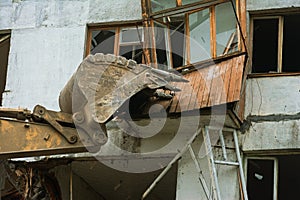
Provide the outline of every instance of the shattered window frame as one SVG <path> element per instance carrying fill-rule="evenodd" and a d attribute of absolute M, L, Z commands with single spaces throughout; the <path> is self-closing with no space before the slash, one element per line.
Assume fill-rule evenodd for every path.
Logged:
<path fill-rule="evenodd" d="M 169 8 L 155 12 L 151 11 L 152 6 L 151 4 L 154 0 L 146 0 L 150 8 L 150 17 L 151 21 L 166 21 L 162 18 L 169 18 L 177 14 L 185 14 L 185 35 L 187 35 L 184 46 L 184 62 L 182 66 L 177 66 L 173 64 L 172 53 L 171 54 L 171 59 L 169 68 L 173 68 L 182 67 L 207 61 L 207 60 L 216 59 L 222 57 L 227 56 L 244 51 L 244 49 L 241 44 L 242 44 L 242 39 L 240 35 L 239 25 L 239 21 L 235 18 L 236 22 L 236 33 L 233 37 L 229 37 L 227 42 L 227 46 L 224 47 L 224 52 L 218 55 L 217 50 L 217 36 L 216 7 L 220 5 L 233 2 L 237 16 L 240 20 L 241 16 L 240 0 L 221 0 L 209 1 L 201 0 L 197 2 L 189 4 L 183 5 L 182 0 L 172 0 L 176 2 L 176 7 Z M 201 59 L 195 60 L 191 60 L 191 43 L 189 25 L 189 17 L 194 13 L 209 9 L 209 18 L 210 24 L 209 28 L 210 38 L 210 51 L 207 56 Z M 155 50 L 152 53 L 153 60 L 155 64 L 159 64 L 156 58 L 157 56 Z M 172 42 L 170 51 L 172 52 Z M 230 7 L 233 13 L 232 5 Z M 155 43 L 154 39 L 151 43 Z M 232 44 L 234 40 L 236 44 Z M 151 47 L 155 49 L 155 45 Z M 154 1 L 158 2 L 158 0 Z M 151 23 L 153 26 L 153 22 Z M 151 38 L 155 38 L 154 36 Z"/>
<path fill-rule="evenodd" d="M 291 43 L 285 44 L 286 39 L 286 35 L 292 33 L 288 31 L 287 32 L 286 27 L 287 27 L 295 24 L 286 21 L 288 18 L 298 16 L 300 15 L 299 10 L 298 12 L 286 11 L 279 11 L 275 13 L 264 12 L 256 14 L 257 13 L 252 13 L 250 17 L 250 37 L 251 45 L 252 65 L 251 72 L 254 76 L 257 74 L 262 74 L 267 76 L 271 74 L 277 75 L 275 74 L 299 74 L 300 70 L 300 61 L 297 66 L 294 64 L 296 59 L 286 59 L 294 56 L 286 56 L 291 54 L 284 53 L 289 49 L 289 52 L 296 52 L 290 47 Z M 255 50 L 258 48 L 255 48 L 256 42 L 254 36 L 256 32 L 255 27 L 255 21 L 259 21 L 262 20 L 278 20 L 276 23 L 277 28 L 277 32 L 273 32 L 277 35 L 277 54 L 271 54 L 275 57 L 273 59 L 277 61 L 276 66 L 272 67 L 266 64 L 263 66 L 259 66 L 255 61 Z M 294 65 L 286 64 L 287 60 Z M 298 39 L 298 45 L 300 40 Z M 297 35 L 299 32 L 297 30 Z M 295 41 L 293 43 L 297 44 Z"/>
<path fill-rule="evenodd" d="M 113 38 L 110 40 L 107 41 L 109 42 L 113 42 L 113 51 L 109 52 L 103 51 L 104 52 L 99 51 L 93 52 L 93 54 L 98 53 L 104 53 L 104 54 L 108 53 L 116 55 L 121 55 L 127 57 L 127 59 L 133 59 L 140 63 L 145 63 L 144 53 L 143 55 L 144 38 L 143 27 L 141 22 L 136 22 L 138 23 L 120 24 L 122 25 L 108 24 L 102 25 L 96 26 L 98 25 L 92 25 L 88 26 L 87 31 L 86 47 L 85 56 L 91 54 L 92 48 L 92 44 L 94 39 L 93 36 L 93 32 L 96 31 L 109 31 L 114 32 Z M 137 33 L 138 35 L 138 39 L 139 41 L 134 40 L 136 41 L 129 42 L 131 41 L 122 42 L 122 30 L 141 30 L 142 34 Z M 130 53 L 128 50 L 131 46 L 132 48 L 132 56 L 128 57 Z M 121 53 L 123 47 L 123 51 L 127 52 L 127 55 L 122 55 Z M 140 47 L 137 50 L 140 52 L 136 53 L 135 52 L 135 47 L 138 46 Z M 135 60 L 134 58 L 134 56 L 139 56 Z"/>

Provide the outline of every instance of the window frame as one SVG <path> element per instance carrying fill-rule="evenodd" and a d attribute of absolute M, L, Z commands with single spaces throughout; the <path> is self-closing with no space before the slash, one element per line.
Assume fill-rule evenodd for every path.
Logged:
<path fill-rule="evenodd" d="M 254 35 L 254 20 L 265 19 L 278 19 L 278 43 L 277 62 L 278 64 L 277 69 L 277 73 L 292 73 L 290 72 L 282 72 L 282 66 L 283 40 L 283 32 L 284 16 L 280 15 L 271 15 L 269 16 L 252 16 L 250 22 L 250 44 L 251 54 L 251 58 L 253 61 L 253 57 Z M 251 66 L 251 73 L 254 74 L 271 74 L 267 72 L 259 73 L 254 73 L 252 72 L 253 66 Z"/>
<path fill-rule="evenodd" d="M 119 55 L 120 47 L 120 45 L 124 46 L 128 46 L 133 45 L 139 43 L 137 42 L 132 43 L 128 42 L 123 44 L 120 44 L 121 34 L 121 29 L 126 28 L 131 28 L 133 29 L 140 28 L 144 29 L 142 23 L 143 22 L 133 22 L 135 23 L 117 24 L 113 24 L 115 23 L 110 24 L 98 25 L 88 25 L 87 28 L 86 44 L 85 51 L 85 57 L 89 55 L 90 53 L 91 44 L 92 36 L 92 31 L 99 30 L 115 30 L 114 47 L 114 55 Z M 144 34 L 144 30 L 143 33 L 142 37 L 143 39 L 141 44 L 142 48 L 144 48 L 144 44 L 143 40 L 145 40 Z"/>
<path fill-rule="evenodd" d="M 278 158 L 277 158 L 273 156 L 246 156 L 244 159 L 245 163 L 244 167 L 245 181 L 247 185 L 248 173 L 248 161 L 249 159 L 262 160 L 273 160 L 274 165 L 273 178 L 274 183 L 273 184 L 273 200 L 277 200 L 278 194 L 278 162 Z"/>
<path fill-rule="evenodd" d="M 122 22 L 103 23 L 98 25 L 94 24 L 87 26 L 87 32 L 85 53 L 85 57 L 90 53 L 92 32 L 94 30 L 115 30 L 114 53 L 115 55 L 119 55 L 120 47 L 120 29 L 126 27 L 131 28 L 139 26 L 143 28 L 143 33 L 144 43 L 141 43 L 144 54 L 142 63 L 149 64 L 157 69 L 158 66 L 155 43 L 155 39 L 153 31 L 155 21 L 160 23 L 162 22 L 158 19 L 177 14 L 182 14 L 185 16 L 184 23 L 187 37 L 184 38 L 184 45 L 183 49 L 184 57 L 182 66 L 173 67 L 174 63 L 172 56 L 172 48 L 171 44 L 170 31 L 168 31 L 166 40 L 168 44 L 169 49 L 167 53 L 169 59 L 168 64 L 168 68 L 179 69 L 201 64 L 217 59 L 234 55 L 245 51 L 246 49 L 245 45 L 242 41 L 241 32 L 245 35 L 246 19 L 245 0 L 206 0 L 185 5 L 182 5 L 182 0 L 175 0 L 177 7 L 160 11 L 155 13 L 151 13 L 151 0 L 141 0 L 142 4 L 142 20 L 132 21 L 126 23 Z M 216 34 L 216 20 L 215 7 L 224 3 L 230 3 L 233 1 L 235 2 L 235 9 L 238 19 L 235 30 L 237 35 L 238 47 L 236 51 L 227 53 L 228 54 L 217 55 Z M 189 16 L 193 13 L 198 12 L 207 8 L 209 11 L 210 29 L 207 31 L 210 31 L 210 54 L 209 58 L 191 63 L 191 59 L 189 31 Z M 147 28 L 153 29 L 148 32 Z"/>
<path fill-rule="evenodd" d="M 194 13 L 207 9 L 209 9 L 210 29 L 210 55 L 212 60 L 219 58 L 223 56 L 229 56 L 233 54 L 243 52 L 245 49 L 242 39 L 241 34 L 245 30 L 239 30 L 244 28 L 239 26 L 238 21 L 237 20 L 236 28 L 238 44 L 238 50 L 228 54 L 217 56 L 217 38 L 216 34 L 217 30 L 216 25 L 216 14 L 215 10 L 218 5 L 225 3 L 231 3 L 231 0 L 206 0 L 199 2 L 194 3 L 185 5 L 182 5 L 182 0 L 172 0 L 177 2 L 177 7 L 164 10 L 152 13 L 151 12 L 151 0 L 146 0 L 150 8 L 150 18 L 151 22 L 150 23 L 153 28 L 154 21 L 159 21 L 158 19 L 178 14 L 185 14 L 185 24 L 186 36 L 184 49 L 185 55 L 185 59 L 184 57 L 185 62 L 183 66 L 177 67 L 180 68 L 193 64 L 197 64 L 205 62 L 205 60 L 196 62 L 191 64 L 190 40 L 189 35 L 190 37 L 189 24 L 189 16 Z M 241 6 L 245 4 L 244 0 L 235 0 L 235 8 L 237 15 L 239 21 L 245 26 L 245 21 L 243 18 L 243 14 Z M 156 52 L 154 50 L 152 59 L 155 66 L 157 66 Z M 153 44 L 156 42 L 153 35 L 151 43 Z M 174 68 L 172 58 L 171 59 L 171 68 Z M 155 46 L 152 45 L 151 48 L 155 49 Z M 172 52 L 172 46 L 171 49 Z"/>

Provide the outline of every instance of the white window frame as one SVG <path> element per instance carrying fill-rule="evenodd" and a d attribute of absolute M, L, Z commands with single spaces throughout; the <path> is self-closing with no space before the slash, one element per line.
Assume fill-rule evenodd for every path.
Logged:
<path fill-rule="evenodd" d="M 278 194 L 278 159 L 276 157 L 266 156 L 263 157 L 259 156 L 248 156 L 244 158 L 245 162 L 244 168 L 245 176 L 245 180 L 247 185 L 247 180 L 248 176 L 247 172 L 248 166 L 248 161 L 249 159 L 262 160 L 272 160 L 274 161 L 273 182 L 273 200 L 277 200 Z"/>

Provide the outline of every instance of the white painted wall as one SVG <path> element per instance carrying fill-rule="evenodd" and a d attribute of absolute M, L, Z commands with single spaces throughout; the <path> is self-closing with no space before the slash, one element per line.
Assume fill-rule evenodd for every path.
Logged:
<path fill-rule="evenodd" d="M 300 7 L 300 1 L 298 0 L 247 0 L 247 10 L 251 11 L 258 10 L 272 9 L 281 8 L 287 8 L 296 7 Z"/>
<path fill-rule="evenodd" d="M 119 21 L 136 20 L 141 19 L 141 9 L 140 0 L 112 0 L 108 1 L 102 0 L 47 0 L 43 1 L 35 0 L 28 0 L 24 1 L 18 0 L 0 0 L 0 30 L 11 30 L 11 45 L 9 59 L 6 89 L 8 91 L 3 96 L 3 107 L 21 107 L 31 109 L 37 104 L 41 104 L 49 109 L 59 110 L 58 101 L 59 92 L 64 86 L 83 58 L 85 46 L 86 28 L 86 24 Z"/>

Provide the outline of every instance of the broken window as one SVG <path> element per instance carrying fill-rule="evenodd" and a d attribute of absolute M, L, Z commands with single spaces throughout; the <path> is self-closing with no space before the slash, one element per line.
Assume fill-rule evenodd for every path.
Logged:
<path fill-rule="evenodd" d="M 283 15 L 271 17 L 253 17 L 253 45 L 252 72 L 255 73 L 282 72 L 300 72 L 300 62 L 298 58 L 297 59 L 298 54 L 297 49 L 300 44 L 300 30 L 296 28 L 300 22 L 300 14 L 295 14 L 291 15 Z"/>
<path fill-rule="evenodd" d="M 102 53 L 107 54 L 107 53 L 124 56 L 128 59 L 133 59 L 139 63 L 143 63 L 143 44 L 144 38 L 143 29 L 140 27 L 133 26 L 135 27 L 112 27 L 108 28 L 94 27 L 89 28 L 88 35 L 88 42 L 86 55 L 91 54 Z"/>
<path fill-rule="evenodd" d="M 154 22 L 154 28 L 155 46 L 155 50 L 158 68 L 160 69 L 167 70 L 169 69 L 171 65 L 170 62 L 170 45 L 169 40 L 167 40 L 170 34 L 166 24 L 157 22 Z"/>
<path fill-rule="evenodd" d="M 143 43 L 144 37 L 143 33 L 142 28 L 121 28 L 120 32 L 119 36 L 120 34 L 119 40 L 120 38 L 119 45 L 119 51 L 118 55 L 125 57 L 128 59 L 132 59 L 137 61 L 137 63 L 142 63 L 143 47 Z"/>
<path fill-rule="evenodd" d="M 9 52 L 10 46 L 10 34 L 8 33 L 0 33 L 0 55 L 1 59 L 0 66 L 0 106 L 2 106 L 2 96 L 5 90 L 6 80 L 7 71 L 8 59 Z"/>
<path fill-rule="evenodd" d="M 300 164 L 300 155 L 281 155 L 274 157 L 257 157 L 247 158 L 247 190 L 249 199 L 262 200 L 272 199 L 276 200 L 295 199 L 296 196 L 298 196 L 298 190 L 300 183 L 300 176 L 299 172 Z"/>
<path fill-rule="evenodd" d="M 299 196 L 300 175 L 299 173 L 300 165 L 300 156 L 298 155 L 290 155 L 286 156 L 281 156 L 277 157 L 278 159 L 278 200 L 293 199 L 295 199 L 295 197 Z"/>
<path fill-rule="evenodd" d="M 249 199 L 262 200 L 268 200 L 277 199 L 276 189 L 277 183 L 277 162 L 276 158 L 272 158 L 268 157 L 270 158 L 248 158 L 247 161 L 247 190 Z"/>
<path fill-rule="evenodd" d="M 152 11 L 149 16 L 152 20 L 152 26 L 155 28 L 159 26 L 169 28 L 169 34 L 163 33 L 154 36 L 156 44 L 151 46 L 156 49 L 155 45 L 161 48 L 166 48 L 167 51 L 155 50 L 156 54 L 153 59 L 158 64 L 166 64 L 167 60 L 169 67 L 177 68 L 188 64 L 192 64 L 230 54 L 240 50 L 239 40 L 240 40 L 235 12 L 237 3 L 212 1 L 208 2 L 191 0 L 164 1 L 150 0 Z M 168 58 L 168 51 L 171 52 Z M 164 38 L 164 42 L 160 41 Z"/>
<path fill-rule="evenodd" d="M 254 20 L 254 24 L 253 47 L 253 66 L 252 71 L 253 73 L 270 72 L 277 72 L 278 64 L 278 28 L 278 23 L 279 19 L 275 19 L 260 19 Z"/>
<path fill-rule="evenodd" d="M 248 158 L 247 161 L 247 190 L 249 199 L 262 200 L 272 200 L 272 199 L 276 200 L 277 198 L 277 162 L 276 158 Z"/>
<path fill-rule="evenodd" d="M 148 8 L 143 14 L 145 27 L 148 28 L 144 30 L 141 26 L 136 26 L 136 24 L 131 24 L 111 27 L 107 26 L 99 27 L 90 27 L 88 34 L 88 42 L 86 55 L 90 53 L 93 54 L 98 53 L 112 53 L 126 57 L 128 59 L 133 59 L 140 63 L 145 63 L 145 56 L 151 59 L 146 61 L 159 68 L 166 70 L 172 68 L 176 68 L 205 61 L 237 52 L 241 50 L 239 31 L 237 27 L 237 21 L 235 11 L 238 0 L 233 2 L 229 1 L 213 1 L 179 0 L 151 0 L 142 2 L 148 4 L 142 6 Z M 143 24 L 140 21 L 139 25 Z"/>
<path fill-rule="evenodd" d="M 226 3 L 225 3 L 217 5 L 215 9 L 216 15 L 216 46 L 217 56 L 219 56 L 234 52 L 238 50 L 237 24 L 235 14 L 234 14 L 232 6 L 230 2 Z"/>
<path fill-rule="evenodd" d="M 170 31 L 170 40 L 171 44 L 172 60 L 173 66 L 174 68 L 178 67 L 183 66 L 186 64 L 185 57 L 185 42 L 186 38 L 185 35 L 186 31 L 185 26 L 185 15 L 183 14 L 179 14 L 177 15 L 171 16 L 167 18 L 168 24 Z"/>
<path fill-rule="evenodd" d="M 90 53 L 92 54 L 99 53 L 103 53 L 107 54 L 108 53 L 113 54 L 114 52 L 115 31 L 116 30 L 92 30 L 91 33 L 91 38 Z"/>

